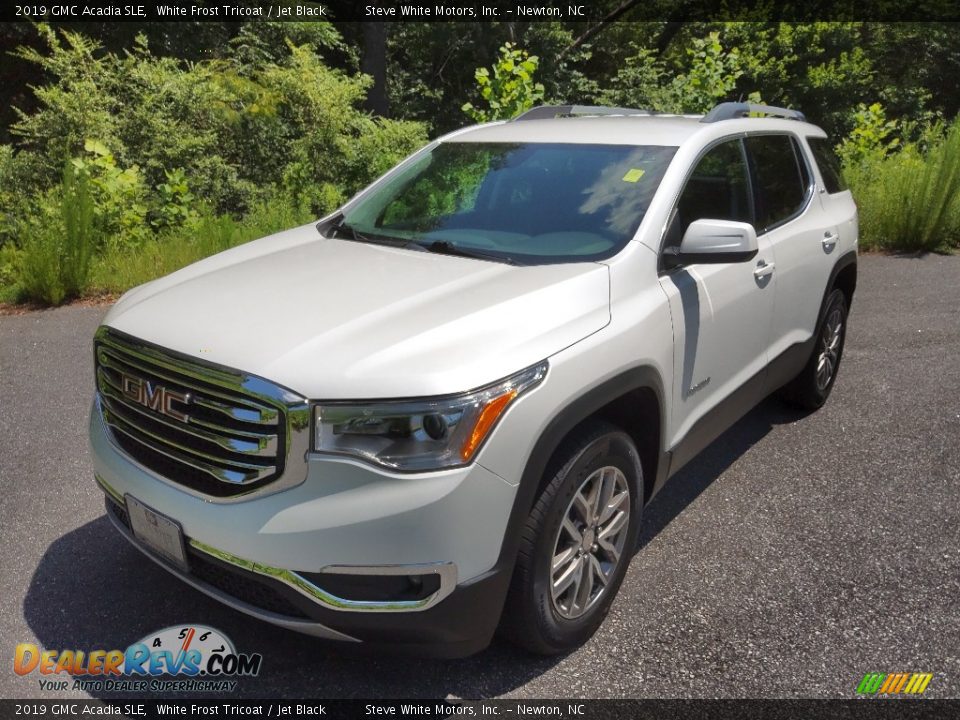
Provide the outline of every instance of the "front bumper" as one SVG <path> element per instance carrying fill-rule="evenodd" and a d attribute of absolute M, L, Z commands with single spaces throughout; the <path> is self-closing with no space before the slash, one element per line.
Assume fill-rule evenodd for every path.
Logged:
<path fill-rule="evenodd" d="M 311 458 L 306 480 L 295 488 L 227 505 L 205 501 L 159 479 L 116 448 L 94 404 L 90 426 L 91 445 L 97 479 L 106 494 L 109 517 L 124 536 L 161 565 L 195 587 L 234 608 L 283 627 L 329 639 L 411 645 L 420 653 L 455 656 L 476 652 L 490 641 L 500 613 L 510 574 L 495 569 L 517 488 L 479 465 L 417 476 L 392 475 L 353 461 Z M 143 547 L 131 533 L 123 499 L 127 493 L 181 524 L 188 550 L 189 572 L 184 572 Z M 369 575 L 393 574 L 435 576 L 436 591 L 415 600 L 349 598 L 325 589 L 325 577 L 369 571 Z"/>

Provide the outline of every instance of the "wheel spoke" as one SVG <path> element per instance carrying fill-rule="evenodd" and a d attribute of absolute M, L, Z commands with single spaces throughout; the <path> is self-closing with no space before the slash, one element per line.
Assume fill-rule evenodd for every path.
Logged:
<path fill-rule="evenodd" d="M 593 572 L 586 562 L 581 562 L 579 575 L 576 589 L 573 596 L 577 607 L 581 612 L 588 607 L 593 588 Z"/>
<path fill-rule="evenodd" d="M 574 543 L 578 544 L 582 542 L 582 533 L 570 518 L 568 517 L 564 519 L 562 527 L 567 533 Z"/>
<path fill-rule="evenodd" d="M 583 564 L 582 558 L 578 557 L 569 564 L 554 582 L 552 586 L 552 591 L 553 597 L 556 601 L 574 582 L 579 587 Z"/>
<path fill-rule="evenodd" d="M 562 551 L 554 556 L 552 563 L 552 570 L 555 572 L 563 566 L 570 562 L 571 558 L 575 557 L 577 546 L 575 545 Z"/>
<path fill-rule="evenodd" d="M 582 522 L 586 525 L 592 524 L 592 501 L 583 494 L 582 488 L 574 497 L 573 503 L 573 507 L 578 513 Z"/>
<path fill-rule="evenodd" d="M 620 532 L 627 523 L 628 513 L 621 511 L 610 520 L 605 526 L 601 527 L 598 536 L 600 540 L 609 540 L 612 542 L 614 537 Z"/>
<path fill-rule="evenodd" d="M 618 563 L 620 556 L 620 552 L 617 548 L 615 543 L 608 538 L 598 538 L 598 543 L 599 549 L 605 552 L 609 561 L 614 564 Z"/>
<path fill-rule="evenodd" d="M 608 578 L 604 572 L 599 560 L 595 555 L 590 555 L 590 567 L 595 577 L 600 583 L 601 585 L 606 586 Z"/>
<path fill-rule="evenodd" d="M 629 501 L 629 493 L 626 489 L 618 494 L 611 497 L 605 505 L 597 522 L 601 525 L 605 524 L 623 505 L 624 503 Z"/>
<path fill-rule="evenodd" d="M 589 514 L 588 524 L 593 524 L 596 520 L 599 511 L 600 503 L 600 499 L 604 482 L 604 475 L 606 471 L 604 468 L 593 482 L 587 500 L 589 504 Z"/>

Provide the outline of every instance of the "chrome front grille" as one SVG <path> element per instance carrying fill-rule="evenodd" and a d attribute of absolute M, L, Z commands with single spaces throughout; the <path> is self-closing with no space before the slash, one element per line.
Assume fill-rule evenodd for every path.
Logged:
<path fill-rule="evenodd" d="M 211 499 L 231 499 L 272 487 L 284 473 L 289 448 L 304 445 L 293 436 L 306 435 L 303 419 L 309 415 L 304 399 L 259 377 L 200 362 L 148 344 L 106 328 L 99 329 L 95 342 L 96 378 L 101 415 L 115 443 L 134 460 L 169 481 Z M 301 481 L 304 473 L 291 472 L 282 487 Z"/>

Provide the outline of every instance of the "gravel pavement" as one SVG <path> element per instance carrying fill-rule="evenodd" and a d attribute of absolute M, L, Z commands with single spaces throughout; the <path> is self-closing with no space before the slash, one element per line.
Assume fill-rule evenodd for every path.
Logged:
<path fill-rule="evenodd" d="M 20 678 L 10 670 L 15 643 L 36 642 L 50 649 L 123 647 L 149 632 L 184 622 L 200 622 L 224 630 L 241 651 L 263 653 L 263 673 L 240 684 L 238 694 L 259 697 L 593 698 L 598 697 L 851 697 L 864 672 L 924 671 L 935 674 L 926 696 L 960 698 L 960 257 L 900 258 L 865 256 L 841 369 L 831 400 L 820 412 L 803 416 L 771 398 L 744 418 L 673 479 L 646 511 L 643 543 L 607 621 L 588 645 L 561 659 L 533 658 L 499 641 L 482 654 L 462 661 L 413 660 L 325 644 L 251 620 L 175 580 L 121 540 L 105 517 L 87 450 L 86 421 L 93 386 L 91 337 L 106 308 L 77 306 L 0 318 L 0 525 L 3 601 L 0 610 L 0 698 L 45 697 L 35 675 Z M 84 695 L 78 691 L 54 694 L 56 698 Z"/>

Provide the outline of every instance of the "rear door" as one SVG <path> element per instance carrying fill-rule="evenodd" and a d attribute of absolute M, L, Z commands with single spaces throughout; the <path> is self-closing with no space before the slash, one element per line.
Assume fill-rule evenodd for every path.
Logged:
<path fill-rule="evenodd" d="M 750 164 L 756 203 L 756 228 L 759 238 L 763 238 L 769 245 L 775 265 L 777 295 L 773 313 L 769 352 L 771 362 L 792 346 L 809 339 L 814 332 L 826 284 L 837 253 L 837 228 L 821 210 L 815 194 L 812 168 L 799 139 L 791 134 L 773 134 L 748 135 L 745 142 Z"/>

